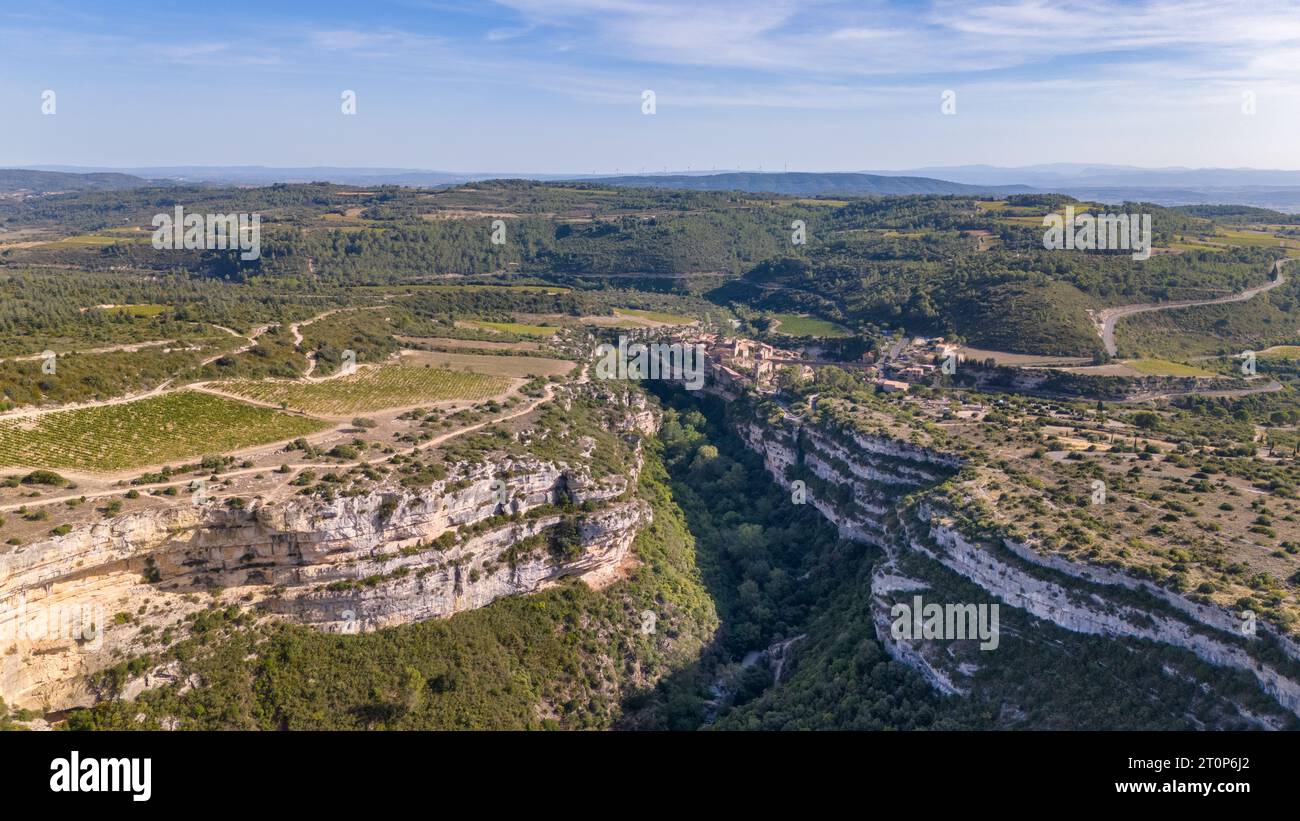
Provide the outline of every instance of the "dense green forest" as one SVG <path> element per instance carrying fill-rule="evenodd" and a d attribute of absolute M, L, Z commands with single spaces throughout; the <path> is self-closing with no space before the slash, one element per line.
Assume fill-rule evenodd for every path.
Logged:
<path fill-rule="evenodd" d="M 845 228 L 801 252 L 764 260 L 740 278 L 714 291 L 714 299 L 768 310 L 808 312 L 862 331 L 902 326 L 911 331 L 960 336 L 977 347 L 1026 353 L 1090 356 L 1101 354 L 1101 346 L 1086 310 L 1119 304 L 1214 297 L 1264 283 L 1280 250 L 1246 247 L 1207 252 L 1159 255 L 1143 262 L 1115 253 L 1067 254 L 1042 249 L 1042 229 L 1023 226 L 991 226 L 1000 232 L 1001 245 L 984 251 L 973 250 L 971 239 L 954 231 L 965 226 L 991 228 L 988 222 L 954 209 L 952 200 L 922 201 L 867 208 L 865 204 L 844 207 L 870 213 L 873 225 L 896 226 L 890 230 L 931 231 L 913 236 Z M 1156 243 L 1162 229 L 1172 231 L 1188 218 L 1156 208 Z"/>

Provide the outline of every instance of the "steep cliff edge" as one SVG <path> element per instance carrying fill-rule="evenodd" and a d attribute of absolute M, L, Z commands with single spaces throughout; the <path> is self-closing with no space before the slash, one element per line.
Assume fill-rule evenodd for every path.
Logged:
<path fill-rule="evenodd" d="M 250 608 L 262 618 L 280 618 L 334 632 L 363 632 L 473 610 L 505 596 L 537 592 L 573 576 L 597 587 L 620 576 L 637 532 L 651 520 L 650 507 L 634 493 L 643 458 L 641 438 L 656 422 L 640 396 L 601 397 L 620 417 L 603 436 L 621 450 L 618 470 L 596 471 L 586 459 L 528 456 L 528 443 L 542 442 L 554 450 L 557 439 L 568 437 L 580 458 L 597 447 L 594 438 L 542 427 L 524 430 L 518 437 L 523 455 L 495 455 L 448 464 L 443 478 L 408 488 L 391 476 L 339 496 L 304 495 L 237 505 L 180 503 L 136 512 L 32 543 L 5 554 L 0 575 L 0 693 L 10 705 L 49 710 L 89 704 L 97 698 L 88 680 L 94 672 L 186 636 L 190 617 L 216 604 Z"/>
<path fill-rule="evenodd" d="M 846 538 L 882 547 L 887 558 L 876 567 L 872 581 L 877 636 L 895 659 L 917 669 L 940 692 L 966 693 L 968 676 L 977 666 L 954 656 L 941 644 L 893 636 L 889 610 L 901 594 L 928 587 L 899 569 L 900 558 L 922 556 L 978 586 L 994 600 L 1072 632 L 1157 642 L 1184 650 L 1210 665 L 1249 673 L 1260 689 L 1291 714 L 1300 716 L 1300 645 L 1271 624 L 1249 622 L 1218 606 L 1195 602 L 1172 590 L 1110 568 L 1076 562 L 1037 551 L 1031 542 L 1014 540 L 987 521 L 968 515 L 973 505 L 959 474 L 964 464 L 957 456 L 884 433 L 868 434 L 827 415 L 736 403 L 731 413 L 737 432 L 748 447 L 760 454 L 769 473 L 799 501 L 806 499 Z M 1281 721 L 1238 710 L 1256 726 L 1283 726 Z"/>

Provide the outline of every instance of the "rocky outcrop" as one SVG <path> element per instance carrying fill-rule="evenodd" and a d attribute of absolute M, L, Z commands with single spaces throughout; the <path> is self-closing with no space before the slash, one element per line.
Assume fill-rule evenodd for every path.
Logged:
<path fill-rule="evenodd" d="M 1191 601 L 1177 593 L 1111 569 L 1073 563 L 1059 556 L 1048 556 L 998 533 L 965 534 L 950 520 L 940 496 L 923 494 L 960 468 L 957 458 L 916 445 L 829 426 L 807 424 L 788 414 L 777 425 L 750 419 L 737 422 L 737 431 L 747 445 L 761 455 L 768 470 L 778 483 L 794 491 L 802 481 L 807 498 L 844 537 L 883 547 L 887 556 L 872 575 L 877 634 L 892 657 L 917 669 L 936 689 L 951 694 L 964 692 L 953 672 L 944 670 L 915 643 L 897 640 L 891 635 L 887 593 L 901 582 L 894 559 L 907 549 L 922 554 L 977 585 L 1002 602 L 1069 631 L 1089 634 L 1145 639 L 1183 648 L 1212 665 L 1246 671 L 1255 677 L 1261 689 L 1290 712 L 1300 717 L 1300 645 L 1270 625 L 1260 623 L 1256 632 L 1243 631 L 1241 619 L 1221 608 Z M 1260 641 L 1270 642 L 1282 652 L 1281 663 L 1261 661 Z M 924 499 L 913 507 L 903 497 L 920 490 Z M 1270 727 L 1268 720 L 1252 716 L 1253 721 Z"/>
<path fill-rule="evenodd" d="M 572 558 L 556 557 L 540 536 L 561 523 L 562 515 L 551 515 L 500 527 L 468 539 L 444 551 L 431 548 L 403 551 L 346 563 L 325 562 L 309 568 L 315 588 L 301 594 L 281 596 L 268 601 L 268 609 L 307 624 L 337 632 L 357 632 L 444 616 L 486 605 L 503 596 L 537 592 L 568 576 L 605 577 L 613 573 L 628 553 L 633 538 L 650 517 L 649 505 L 638 499 L 608 505 L 577 520 L 578 542 Z"/>
<path fill-rule="evenodd" d="M 0 559 L 0 693 L 9 704 L 36 709 L 56 709 L 93 702 L 87 675 L 163 645 L 160 635 L 183 638 L 188 616 L 214 604 L 252 606 L 258 613 L 341 633 L 366 631 L 479 608 L 501 597 L 535 592 L 574 576 L 598 586 L 618 576 L 638 530 L 650 520 L 650 507 L 633 494 L 641 463 L 639 437 L 629 436 L 630 471 L 593 480 L 588 467 L 513 456 L 451 467 L 446 478 L 415 489 L 378 481 L 370 491 L 328 500 L 311 495 L 249 504 L 246 509 L 187 504 L 145 509 L 20 547 Z M 630 414 L 629 433 L 654 422 L 640 417 L 643 407 Z"/>
<path fill-rule="evenodd" d="M 1161 600 L 1180 602 L 1174 608 L 1182 617 L 1152 608 L 1125 603 L 1105 595 L 1108 584 L 1137 590 L 1137 580 L 1120 581 L 1095 575 L 1098 581 L 1068 586 L 1036 575 L 1031 568 L 1046 566 L 1033 551 L 1020 551 L 1023 564 L 1002 559 L 990 545 L 972 541 L 940 518 L 929 506 L 922 504 L 918 511 L 918 522 L 928 526 L 924 536 L 909 532 L 908 545 L 980 586 L 1001 601 L 1073 632 L 1146 639 L 1184 648 L 1210 664 L 1244 670 L 1254 675 L 1262 689 L 1293 714 L 1300 715 L 1300 683 L 1248 653 L 1246 644 L 1257 639 L 1256 633 L 1243 631 L 1241 622 L 1218 608 L 1197 605 L 1158 588 Z M 1081 567 L 1066 575 L 1082 580 Z"/>
<path fill-rule="evenodd" d="M 893 535 L 888 523 L 900 494 L 938 483 L 951 474 L 958 465 L 957 459 L 909 444 L 884 438 L 831 430 L 803 424 L 790 415 L 777 427 L 751 421 L 738 424 L 737 431 L 749 447 L 761 455 L 769 472 L 778 483 L 794 492 L 798 488 L 821 514 L 837 527 L 841 537 L 887 547 Z"/>

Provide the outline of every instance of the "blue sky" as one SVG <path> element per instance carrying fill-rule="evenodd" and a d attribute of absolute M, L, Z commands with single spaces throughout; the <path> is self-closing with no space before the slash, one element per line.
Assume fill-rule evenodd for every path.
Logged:
<path fill-rule="evenodd" d="M 861 170 L 973 163 L 1008 165 L 1065 162 L 1300 169 L 1300 5 L 1295 2 L 1071 2 L 1011 0 L 996 3 L 781 0 L 505 0 L 501 2 L 436 0 L 286 3 L 231 0 L 215 4 L 6 1 L 0 12 L 0 165 L 293 165 L 398 166 L 445 170 L 575 173 L 676 169 Z M 357 115 L 340 114 L 342 91 L 356 91 Z M 41 114 L 41 93 L 56 91 L 56 115 Z M 656 114 L 642 115 L 642 90 L 656 92 Z M 943 91 L 956 91 L 956 115 L 941 113 Z M 1255 114 L 1242 112 L 1247 93 L 1253 95 Z"/>

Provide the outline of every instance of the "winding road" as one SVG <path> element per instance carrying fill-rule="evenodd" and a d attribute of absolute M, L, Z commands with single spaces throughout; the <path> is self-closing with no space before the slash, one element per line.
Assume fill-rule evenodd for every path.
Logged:
<path fill-rule="evenodd" d="M 1269 282 L 1225 297 L 1203 300 L 1184 300 L 1156 303 L 1134 304 L 1103 309 L 1093 314 L 1093 318 L 1108 355 L 1114 357 L 1118 354 L 1114 337 L 1115 325 L 1120 318 L 1140 313 L 1245 301 L 1280 286 L 1286 281 L 1281 268 L 1289 259 L 1276 260 L 1270 270 L 1272 278 Z"/>

